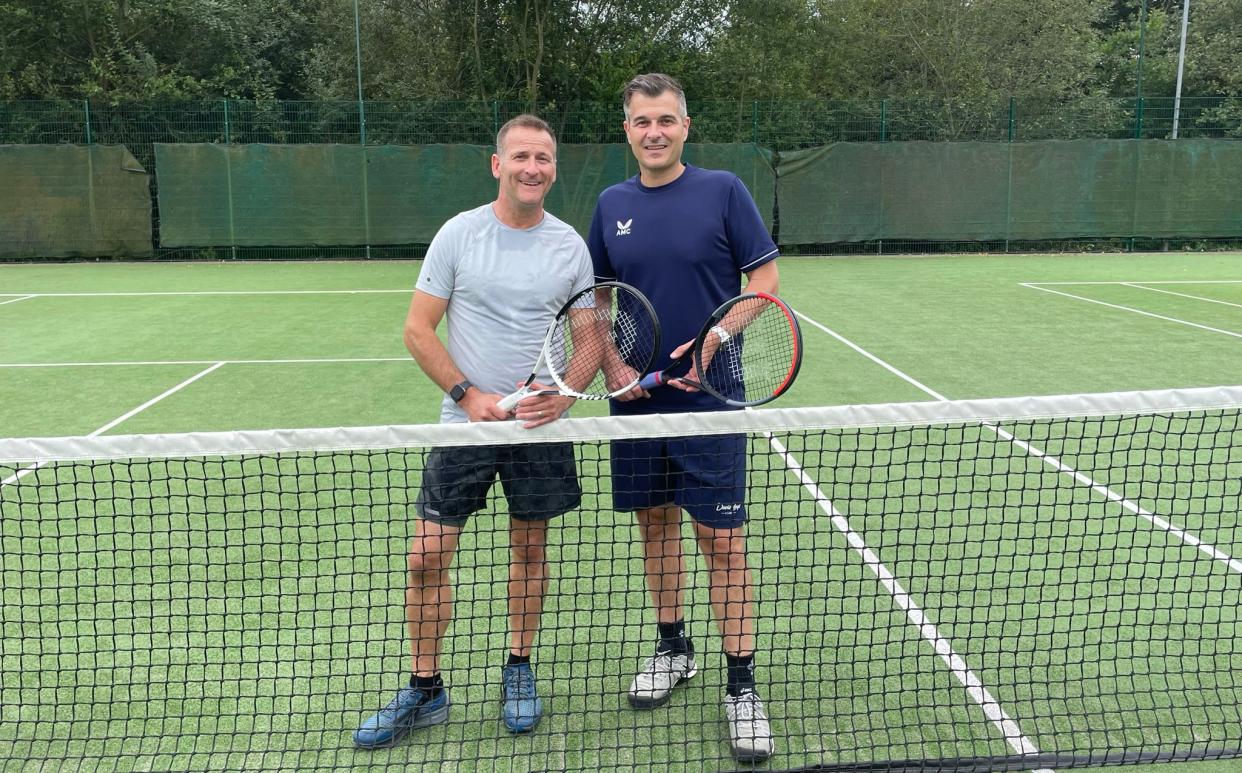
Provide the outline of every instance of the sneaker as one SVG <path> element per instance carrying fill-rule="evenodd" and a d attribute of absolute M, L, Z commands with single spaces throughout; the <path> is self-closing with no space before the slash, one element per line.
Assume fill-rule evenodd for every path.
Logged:
<path fill-rule="evenodd" d="M 632 707 L 643 709 L 657 708 L 667 702 L 676 686 L 688 680 L 698 673 L 693 653 L 658 652 L 655 656 L 649 658 L 634 679 L 627 695 L 628 701 Z"/>
<path fill-rule="evenodd" d="M 507 729 L 513 733 L 523 733 L 531 731 L 539 724 L 543 711 L 542 702 L 536 692 L 535 676 L 529 663 L 505 666 L 502 675 L 502 719 Z"/>
<path fill-rule="evenodd" d="M 365 721 L 353 735 L 354 744 L 362 748 L 373 748 L 392 745 L 410 730 L 442 723 L 448 719 L 450 702 L 447 688 L 442 688 L 433 699 L 426 691 L 406 687 L 401 689 L 390 703 L 376 714 Z"/>
<path fill-rule="evenodd" d="M 755 692 L 749 691 L 737 696 L 725 695 L 724 706 L 732 753 L 740 762 L 757 762 L 765 760 L 773 754 L 774 745 L 769 721 L 760 698 Z"/>

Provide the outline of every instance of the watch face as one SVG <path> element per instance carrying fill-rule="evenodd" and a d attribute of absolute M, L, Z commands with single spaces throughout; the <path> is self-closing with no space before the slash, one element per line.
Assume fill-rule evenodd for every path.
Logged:
<path fill-rule="evenodd" d="M 460 402 L 470 385 L 468 381 L 454 385 L 448 394 L 454 402 Z"/>

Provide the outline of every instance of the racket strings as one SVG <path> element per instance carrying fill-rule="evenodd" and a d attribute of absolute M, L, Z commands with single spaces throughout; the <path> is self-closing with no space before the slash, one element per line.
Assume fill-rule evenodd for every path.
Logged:
<path fill-rule="evenodd" d="M 658 325 L 646 304 L 636 299 L 625 288 L 615 287 L 604 298 L 597 294 L 595 305 L 564 317 L 549 343 L 548 361 L 555 380 L 581 396 L 596 398 L 607 397 L 614 386 L 609 384 L 604 368 L 605 362 L 616 358 L 633 367 L 644 367 L 653 359 L 655 342 L 658 338 Z"/>
<path fill-rule="evenodd" d="M 704 383 L 727 398 L 748 402 L 757 402 L 775 395 L 786 386 L 797 354 L 796 333 L 783 309 L 767 298 L 742 298 L 722 316 L 722 321 L 737 320 L 744 326 L 719 347 L 705 369 Z"/>

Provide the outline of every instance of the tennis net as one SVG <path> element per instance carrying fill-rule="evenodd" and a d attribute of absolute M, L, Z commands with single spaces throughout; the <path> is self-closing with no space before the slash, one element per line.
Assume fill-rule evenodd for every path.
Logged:
<path fill-rule="evenodd" d="M 712 617 L 708 575 L 687 524 L 685 614 L 701 671 L 661 708 L 639 712 L 625 701 L 631 679 L 656 642 L 635 517 L 613 509 L 613 441 L 678 438 L 744 438 L 748 560 L 753 577 L 757 685 L 771 719 L 775 750 L 768 769 L 869 770 L 1014 770 L 1242 755 L 1242 424 L 1242 387 L 1149 392 L 568 420 L 532 432 L 507 424 L 0 440 L 3 656 L 0 660 L 0 769 L 322 770 L 335 768 L 453 770 L 736 770 L 725 736 L 723 643 Z M 548 589 L 532 659 L 545 716 L 533 732 L 511 736 L 500 722 L 500 673 L 508 647 L 509 514 L 499 484 L 464 530 L 453 566 L 454 616 L 443 643 L 443 675 L 453 700 L 447 722 L 417 730 L 386 749 L 356 749 L 351 734 L 405 684 L 411 668 L 405 617 L 408 548 L 428 460 L 441 450 L 554 443 L 572 444 L 582 503 L 553 520 L 548 535 Z M 731 465 L 725 455 L 685 462 L 701 472 Z M 513 474 L 564 484 L 537 466 Z"/>

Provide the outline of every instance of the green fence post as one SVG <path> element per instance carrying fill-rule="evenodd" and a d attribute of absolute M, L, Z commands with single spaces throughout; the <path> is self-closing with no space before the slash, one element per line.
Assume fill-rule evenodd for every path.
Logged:
<path fill-rule="evenodd" d="M 83 100 L 84 112 L 85 138 L 87 146 L 93 144 L 92 140 L 91 123 L 90 107 L 88 98 Z"/>
<path fill-rule="evenodd" d="M 492 103 L 493 130 L 492 132 L 493 136 L 499 132 L 500 123 L 499 116 L 499 100 L 493 100 Z"/>
<path fill-rule="evenodd" d="M 1016 98 L 1012 95 L 1009 99 L 1008 126 L 1008 142 L 1012 143 L 1015 139 L 1016 113 Z"/>
<path fill-rule="evenodd" d="M 1136 100 L 1135 130 L 1134 139 L 1141 139 L 1143 123 L 1145 98 L 1139 96 Z"/>
<path fill-rule="evenodd" d="M 887 142 L 887 108 L 888 100 L 882 98 L 880 108 L 880 142 Z"/>
<path fill-rule="evenodd" d="M 224 133 L 223 138 L 226 145 L 230 143 L 230 126 L 229 107 L 227 98 L 222 100 L 223 110 L 223 119 Z"/>
<path fill-rule="evenodd" d="M 758 145 L 758 100 L 752 100 L 752 144 Z"/>

